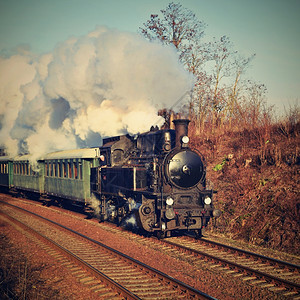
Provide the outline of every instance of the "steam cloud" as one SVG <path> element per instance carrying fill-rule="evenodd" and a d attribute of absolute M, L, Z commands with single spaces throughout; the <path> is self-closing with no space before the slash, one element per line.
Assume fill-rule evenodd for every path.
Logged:
<path fill-rule="evenodd" d="M 121 32 L 103 27 L 99 27 L 92 32 L 79 38 L 73 37 L 64 42 L 57 45 L 53 52 L 40 56 L 35 56 L 30 52 L 14 55 L 8 58 L 0 57 L 0 147 L 5 147 L 7 152 L 14 157 L 20 151 L 32 153 L 37 159 L 40 155 L 53 151 L 94 146 L 100 146 L 102 137 L 128 133 L 133 134 L 149 130 L 150 126 L 162 121 L 157 115 L 157 109 L 165 107 L 169 107 L 187 91 L 191 89 L 193 84 L 193 79 L 183 68 L 178 61 L 178 56 L 172 47 L 149 42 L 135 34 Z"/>

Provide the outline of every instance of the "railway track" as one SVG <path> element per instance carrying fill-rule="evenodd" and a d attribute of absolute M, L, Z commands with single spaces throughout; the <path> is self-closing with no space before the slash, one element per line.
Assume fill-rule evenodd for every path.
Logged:
<path fill-rule="evenodd" d="M 133 236 L 131 232 L 122 231 L 122 235 L 141 243 L 172 256 L 186 260 L 194 266 L 201 268 L 205 265 L 212 269 L 229 274 L 234 278 L 238 278 L 243 281 L 261 288 L 265 288 L 281 295 L 285 298 L 294 299 L 300 299 L 300 266 L 237 248 L 211 241 L 204 238 L 199 240 L 189 237 L 173 237 L 162 240 L 158 240 L 154 238 L 146 238 L 136 235 Z M 120 228 L 115 227 L 105 224 L 101 224 L 105 229 L 116 233 L 120 232 Z"/>
<path fill-rule="evenodd" d="M 300 299 L 300 266 L 275 259 L 233 247 L 204 239 L 198 240 L 188 237 L 183 237 L 179 238 L 171 238 L 162 242 L 170 247 L 170 250 L 176 248 L 180 251 L 194 256 L 195 258 L 200 257 L 210 262 L 213 268 L 218 268 L 235 277 L 241 277 L 241 280 L 245 281 L 249 281 L 250 284 L 257 285 L 263 288 L 267 288 L 272 291 L 282 292 L 282 296 L 290 297 L 296 299 Z"/>
<path fill-rule="evenodd" d="M 21 227 L 29 234 L 33 236 L 44 244 L 47 244 L 48 252 L 53 254 L 54 256 L 72 269 L 78 277 L 81 283 L 88 284 L 90 288 L 104 297 L 111 297 L 117 299 L 215 299 L 208 295 L 183 283 L 107 246 L 59 224 L 33 213 L 10 204 L 9 206 L 1 205 L 1 214 L 11 222 Z"/>

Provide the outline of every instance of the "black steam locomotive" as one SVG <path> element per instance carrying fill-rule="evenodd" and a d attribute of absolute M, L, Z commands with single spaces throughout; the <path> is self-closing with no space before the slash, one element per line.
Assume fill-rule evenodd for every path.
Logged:
<path fill-rule="evenodd" d="M 173 120 L 176 129 L 160 130 L 152 127 L 150 131 L 134 138 L 128 135 L 107 138 L 103 140 L 103 145 L 100 149 L 100 166 L 91 169 L 91 192 L 98 198 L 100 205 L 100 220 L 110 220 L 119 223 L 134 217 L 138 228 L 146 232 L 155 234 L 160 238 L 171 235 L 174 231 L 193 231 L 197 237 L 201 237 L 211 217 L 216 217 L 220 216 L 220 211 L 214 209 L 213 202 L 214 191 L 206 189 L 206 170 L 204 160 L 200 153 L 189 147 L 188 128 L 189 120 L 183 119 Z"/>

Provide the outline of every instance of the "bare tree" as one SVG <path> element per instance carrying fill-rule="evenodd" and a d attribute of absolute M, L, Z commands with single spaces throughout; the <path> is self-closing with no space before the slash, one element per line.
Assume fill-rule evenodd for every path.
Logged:
<path fill-rule="evenodd" d="M 207 55 L 208 51 L 205 44 L 201 43 L 204 32 L 205 24 L 197 19 L 194 13 L 180 4 L 176 4 L 172 2 L 166 8 L 161 10 L 161 17 L 157 14 L 152 14 L 147 22 L 143 24 L 144 26 L 140 28 L 140 32 L 149 40 L 158 40 L 165 44 L 173 44 L 176 48 L 178 50 L 179 58 L 189 71 L 195 75 L 197 79 L 197 82 L 195 86 L 196 91 L 188 104 L 189 116 L 192 120 L 196 120 L 198 109 L 198 104 L 203 102 L 204 97 L 201 97 L 201 101 L 197 101 L 200 94 L 203 96 L 203 92 L 206 88 L 202 79 L 207 77 L 202 67 L 208 59 Z"/>
<path fill-rule="evenodd" d="M 250 63 L 253 59 L 255 56 L 255 54 L 248 57 L 242 57 L 238 54 L 237 54 L 233 62 L 233 72 L 235 72 L 235 75 L 232 87 L 231 87 L 228 99 L 227 107 L 228 111 L 229 125 L 229 129 L 233 128 L 232 127 L 232 120 L 237 111 L 239 115 L 239 116 L 243 118 L 244 119 L 245 118 L 239 102 L 239 96 L 241 88 L 242 75 L 244 74 Z"/>
<path fill-rule="evenodd" d="M 188 48 L 193 44 L 197 44 L 202 37 L 204 33 L 205 24 L 197 19 L 194 13 L 190 10 L 181 6 L 181 4 L 177 4 L 173 3 L 168 4 L 166 9 L 161 10 L 162 18 L 161 18 L 156 14 L 152 14 L 147 22 L 143 24 L 144 28 L 140 28 L 141 33 L 149 40 L 153 40 L 157 39 L 164 43 L 168 44 L 172 43 L 177 49 L 183 53 Z"/>
<path fill-rule="evenodd" d="M 230 127 L 234 115 L 243 113 L 239 103 L 239 93 L 241 89 L 241 79 L 254 56 L 247 58 L 242 57 L 235 51 L 232 43 L 229 38 L 225 35 L 218 39 L 214 38 L 211 42 L 204 43 L 202 38 L 206 24 L 198 20 L 194 13 L 190 10 L 172 2 L 166 8 L 161 10 L 161 15 L 156 14 L 152 14 L 147 22 L 140 28 L 140 32 L 149 40 L 158 40 L 165 44 L 173 44 L 177 50 L 181 61 L 190 72 L 194 74 L 196 78 L 196 82 L 190 102 L 186 107 L 189 112 L 189 116 L 195 123 L 197 128 L 196 132 L 200 133 L 204 128 L 205 122 L 209 120 L 212 130 L 221 126 L 228 118 Z"/>

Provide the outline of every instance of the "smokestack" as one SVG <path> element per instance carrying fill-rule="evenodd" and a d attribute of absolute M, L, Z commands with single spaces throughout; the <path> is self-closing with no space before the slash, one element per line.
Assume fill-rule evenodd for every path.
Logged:
<path fill-rule="evenodd" d="M 181 140 L 183 136 L 188 136 L 188 127 L 190 120 L 186 119 L 176 119 L 178 120 L 173 120 L 174 125 L 175 123 L 176 141 L 176 147 L 180 148 L 181 146 Z"/>

